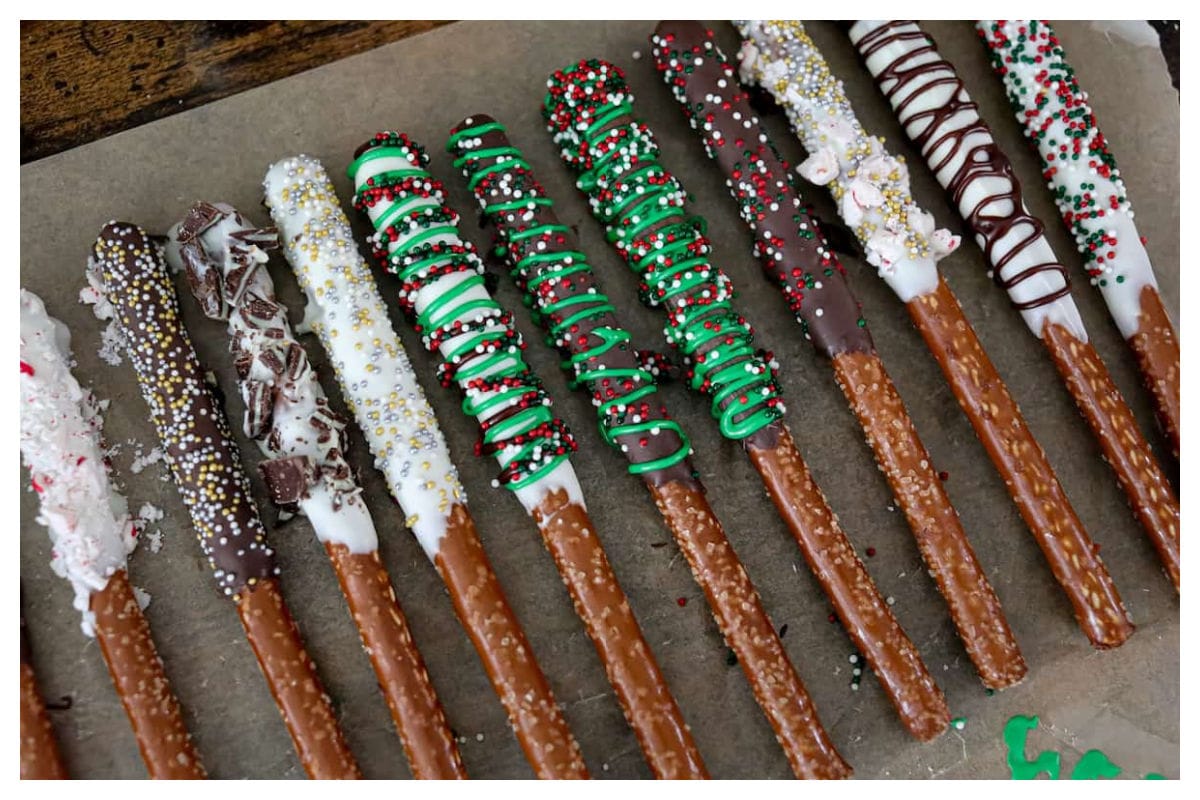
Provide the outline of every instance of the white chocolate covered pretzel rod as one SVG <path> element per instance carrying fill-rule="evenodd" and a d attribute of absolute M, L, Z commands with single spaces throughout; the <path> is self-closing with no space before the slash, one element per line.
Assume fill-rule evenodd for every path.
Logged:
<path fill-rule="evenodd" d="M 48 314 L 40 297 L 21 289 L 20 390 L 21 451 L 40 503 L 39 521 L 46 526 L 54 546 L 53 570 L 71 583 L 75 591 L 74 607 L 83 614 L 83 633 L 97 639 L 119 697 L 128 716 L 150 777 L 193 779 L 206 777 L 140 607 L 127 576 L 127 556 L 136 548 L 136 531 L 124 497 L 113 488 L 101 441 L 101 407 L 94 395 L 79 384 L 71 372 L 70 335 L 66 326 Z"/>
<path fill-rule="evenodd" d="M 1098 288 L 1117 327 L 1135 352 L 1145 384 L 1154 399 L 1159 420 L 1178 458 L 1180 446 L 1180 386 L 1179 345 L 1175 330 L 1163 305 L 1150 259 L 1134 221 L 1134 214 L 1120 170 L 1091 107 L 1052 27 L 1045 20 L 980 20 L 976 27 L 992 55 L 993 67 L 1004 83 L 1018 123 L 1041 159 L 1044 179 L 1055 198 L 1063 223 L 1073 235 L 1092 285 Z"/>

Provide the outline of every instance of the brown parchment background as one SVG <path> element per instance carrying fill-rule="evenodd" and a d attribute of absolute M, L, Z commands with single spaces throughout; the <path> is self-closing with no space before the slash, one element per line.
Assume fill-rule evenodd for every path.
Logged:
<path fill-rule="evenodd" d="M 986 275 L 981 254 L 968 237 L 942 268 L 1102 552 L 1139 629 L 1128 645 L 1108 654 L 1091 650 L 995 472 L 899 303 L 864 262 L 845 261 L 885 362 L 906 401 L 1002 601 L 1032 671 L 1021 687 L 987 697 L 954 633 L 950 620 L 826 363 L 818 359 L 750 254 L 751 235 L 647 55 L 652 22 L 457 23 L 21 167 L 21 278 L 72 331 L 79 378 L 111 401 L 106 430 L 110 441 L 157 444 L 128 362 L 112 369 L 96 358 L 101 324 L 76 301 L 90 244 L 103 222 L 120 217 L 162 234 L 197 199 L 229 201 L 265 224 L 259 183 L 270 162 L 301 150 L 324 159 L 347 209 L 352 193 L 343 172 L 356 145 L 382 127 L 404 130 L 426 146 L 470 237 L 485 246 L 470 196 L 442 147 L 449 127 L 471 113 L 488 112 L 502 121 L 552 194 L 564 223 L 576 224 L 595 268 L 641 347 L 663 348 L 659 316 L 637 304 L 634 278 L 610 248 L 542 128 L 540 106 L 548 73 L 582 57 L 602 56 L 626 68 L 641 114 L 663 143 L 663 162 L 683 179 L 716 244 L 716 259 L 739 287 L 739 305 L 780 360 L 790 423 L 803 453 L 856 546 L 878 550 L 865 562 L 967 727 L 923 746 L 905 734 L 873 677 L 852 693 L 848 643 L 738 445 L 721 440 L 704 401 L 676 384 L 665 389 L 669 407 L 691 435 L 712 502 L 766 603 L 834 741 L 862 778 L 1006 777 L 1001 727 L 1012 714 L 1038 714 L 1043 721 L 1029 748 L 1062 750 L 1065 777 L 1081 752 L 1099 747 L 1131 776 L 1179 774 L 1179 602 L 1043 350 Z M 575 462 L 603 542 L 714 777 L 791 777 L 779 749 L 648 495 L 598 436 L 589 399 L 567 390 L 565 378 L 505 276 L 497 292 L 531 343 L 527 353 L 581 443 Z M 131 559 L 131 579 L 154 597 L 146 613 L 206 765 L 215 778 L 304 776 L 229 602 L 217 595 L 177 494 L 160 465 L 132 474 L 132 447 L 125 445 L 114 466 L 134 510 L 147 501 L 165 509 L 163 550 L 140 548 Z M 496 465 L 469 455 L 478 431 L 458 409 L 459 398 L 433 381 L 434 363 L 396 312 L 392 315 L 446 432 L 489 554 L 596 777 L 648 777 L 648 769 L 534 526 L 507 492 L 489 487 Z M 1179 108 L 1161 54 L 1081 22 L 1056 26 L 1118 158 L 1172 314 L 1179 308 Z M 132 736 L 94 643 L 81 635 L 68 584 L 50 573 L 49 544 L 21 470 L 21 571 L 35 667 L 47 698 L 72 697 L 71 709 L 50 712 L 70 771 L 74 777 L 144 778 Z M 474 778 L 532 777 L 437 576 L 404 524 L 355 428 L 352 451 L 381 534 L 382 553 Z M 238 438 L 284 571 L 283 586 L 366 776 L 407 778 L 408 766 L 324 553 L 303 517 L 278 526 L 255 469 L 259 450 Z M 1130 355 L 1081 267 L 970 23 L 928 24 L 1012 159 L 1034 210 L 1076 281 L 1074 294 L 1092 337 L 1172 478 L 1179 472 L 1157 434 Z M 911 161 L 915 196 L 944 226 L 962 227 L 842 34 L 827 23 L 810 25 L 866 126 Z M 206 319 L 188 294 L 182 309 L 202 361 L 216 372 L 233 419 L 242 417 L 222 324 Z M 282 258 L 271 259 L 279 294 L 299 320 L 302 295 Z M 764 119 L 786 157 L 798 164 L 804 154 L 779 112 Z M 336 407 L 344 407 L 318 342 L 305 341 Z M 825 218 L 836 217 L 826 192 L 807 193 Z M 737 52 L 733 28 L 716 24 L 726 54 Z M 378 282 L 391 299 L 398 283 L 380 274 Z"/>

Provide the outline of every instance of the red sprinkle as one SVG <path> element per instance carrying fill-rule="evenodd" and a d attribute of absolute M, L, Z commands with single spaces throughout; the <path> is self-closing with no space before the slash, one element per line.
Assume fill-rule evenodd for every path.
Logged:
<path fill-rule="evenodd" d="M 949 481 L 950 474 L 946 471 L 942 471 L 938 473 L 939 479 L 944 482 Z"/>
<path fill-rule="evenodd" d="M 680 607 L 685 607 L 688 601 L 686 597 L 679 597 L 676 601 Z"/>
<path fill-rule="evenodd" d="M 33 376 L 34 374 L 34 370 L 32 366 L 21 359 L 20 364 L 20 369 L 22 374 Z"/>
<path fill-rule="evenodd" d="M 874 557 L 876 554 L 876 549 L 873 547 L 868 547 L 865 552 L 868 557 Z"/>

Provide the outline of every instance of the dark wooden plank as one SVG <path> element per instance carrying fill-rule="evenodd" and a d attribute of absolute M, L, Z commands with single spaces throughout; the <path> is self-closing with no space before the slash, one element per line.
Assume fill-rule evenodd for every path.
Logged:
<path fill-rule="evenodd" d="M 433 21 L 353 22 L 183 22 L 137 21 L 121 22 L 38 21 L 21 23 L 21 163 L 40 158 L 216 99 L 445 24 Z"/>

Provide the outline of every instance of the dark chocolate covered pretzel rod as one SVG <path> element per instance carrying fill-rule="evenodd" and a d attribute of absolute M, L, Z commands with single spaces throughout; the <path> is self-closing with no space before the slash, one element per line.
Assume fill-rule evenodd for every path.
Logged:
<path fill-rule="evenodd" d="M 311 778 L 357 778 L 361 775 L 344 739 L 332 707 L 280 592 L 279 573 L 237 452 L 224 413 L 214 399 L 179 315 L 175 290 L 159 247 L 136 225 L 112 221 L 101 230 L 88 265 L 94 283 L 102 287 L 128 345 L 128 353 L 160 439 L 174 481 L 187 508 L 219 589 L 234 601 L 250 643 L 285 722 L 303 766 Z"/>
<path fill-rule="evenodd" d="M 906 131 L 973 232 L 990 265 L 996 285 L 1003 288 L 1033 334 L 1041 340 L 1089 427 L 1177 591 L 1180 583 L 1179 506 L 1172 487 L 1154 457 L 1133 416 L 1088 337 L 1071 295 L 1067 274 L 1044 235 L 1044 224 L 1029 213 L 1011 163 L 1000 149 L 953 66 L 938 53 L 935 42 L 914 21 L 857 21 L 848 34 Z"/>
<path fill-rule="evenodd" d="M 703 220 L 686 214 L 681 183 L 657 161 L 658 145 L 647 125 L 633 116 L 631 94 L 620 69 L 603 60 L 584 60 L 552 75 L 543 111 L 564 161 L 578 174 L 577 186 L 588 194 L 594 216 L 606 226 L 607 237 L 641 281 L 640 296 L 644 303 L 667 312 L 666 338 L 684 357 L 690 386 L 709 398 L 722 435 L 743 445 L 773 501 L 850 636 L 879 679 L 906 728 L 919 739 L 930 740 L 946 730 L 950 715 L 943 695 L 859 559 L 805 465 L 782 418 L 783 408 L 770 354 L 753 350 L 750 324 L 731 306 L 732 284 L 713 262 Z"/>
<path fill-rule="evenodd" d="M 744 220 L 755 234 L 755 253 L 762 262 L 765 277 L 778 285 L 805 333 L 817 350 L 831 360 L 836 379 L 856 416 L 917 541 L 923 557 L 948 606 L 966 650 L 987 687 L 999 690 L 1022 680 L 1027 669 L 999 601 L 975 555 L 936 470 L 877 351 L 841 265 L 817 223 L 802 203 L 792 171 L 779 155 L 759 121 L 733 69 L 703 24 L 691 21 L 660 22 L 651 38 L 651 53 L 662 76 L 703 141 L 707 154 L 719 165 Z"/>
<path fill-rule="evenodd" d="M 590 393 L 597 412 L 602 437 L 628 460 L 630 473 L 643 479 L 703 591 L 728 646 L 733 650 L 796 775 L 803 778 L 848 778 L 851 770 L 834 748 L 747 574 L 710 507 L 690 461 L 690 444 L 680 425 L 670 418 L 656 388 L 654 376 L 632 346 L 632 336 L 622 328 L 569 228 L 558 220 L 552 203 L 519 150 L 512 146 L 502 125 L 486 115 L 475 115 L 454 126 L 448 145 L 487 218 L 497 231 L 497 253 L 503 257 L 535 318 L 564 358 L 576 386 Z"/>

